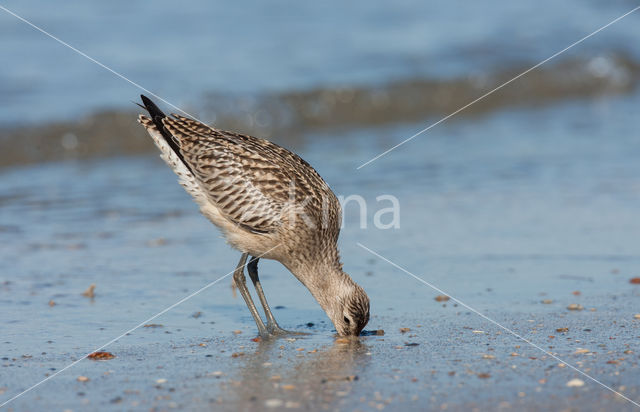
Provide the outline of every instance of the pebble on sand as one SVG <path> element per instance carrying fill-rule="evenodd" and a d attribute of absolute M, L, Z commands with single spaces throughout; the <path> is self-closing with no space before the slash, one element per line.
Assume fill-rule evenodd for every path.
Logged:
<path fill-rule="evenodd" d="M 277 408 L 283 405 L 283 401 L 279 399 L 269 399 L 264 402 L 265 406 L 269 408 Z"/>
<path fill-rule="evenodd" d="M 640 277 L 633 277 L 635 278 L 631 278 L 629 282 L 632 284 L 640 284 Z"/>
<path fill-rule="evenodd" d="M 84 376 L 78 376 L 77 379 L 78 382 L 86 382 L 90 380 L 88 377 Z"/>
<path fill-rule="evenodd" d="M 640 313 L 634 315 L 634 319 L 640 319 Z"/>
<path fill-rule="evenodd" d="M 90 298 L 94 298 L 95 296 L 95 289 L 96 285 L 95 284 L 91 284 L 82 294 L 84 296 Z"/>
<path fill-rule="evenodd" d="M 450 297 L 446 295 L 439 295 L 435 297 L 435 300 L 439 302 L 445 302 L 451 299 L 450 298 Z"/>
<path fill-rule="evenodd" d="M 116 356 L 109 352 L 99 351 L 98 352 L 94 352 L 86 356 L 90 359 L 95 360 L 108 360 L 116 358 L 114 357 Z"/>
<path fill-rule="evenodd" d="M 576 378 L 567 382 L 566 385 L 568 387 L 580 387 L 584 386 L 585 382 L 583 380 Z"/>
<path fill-rule="evenodd" d="M 580 311 L 584 309 L 584 308 L 582 305 L 574 303 L 568 305 L 567 309 L 569 310 L 576 311 Z"/>

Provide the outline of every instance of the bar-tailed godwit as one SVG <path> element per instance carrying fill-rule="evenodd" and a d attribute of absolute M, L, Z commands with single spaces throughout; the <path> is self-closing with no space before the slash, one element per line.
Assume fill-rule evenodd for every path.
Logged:
<path fill-rule="evenodd" d="M 277 323 L 269 307 L 258 277 L 258 259 L 264 258 L 277 260 L 290 270 L 295 277 L 306 286 L 328 316 L 340 335 L 359 335 L 369 319 L 369 300 L 364 290 L 343 271 L 337 247 L 341 221 L 341 208 L 336 196 L 317 172 L 299 156 L 267 140 L 212 128 L 198 121 L 175 114 L 167 117 L 148 97 L 140 96 L 150 116 L 140 115 L 139 120 L 160 150 L 162 158 L 178 176 L 180 183 L 194 199 L 203 214 L 223 232 L 229 244 L 243 253 L 232 277 L 255 320 L 260 335 L 266 337 L 286 333 Z M 245 265 L 253 283 L 266 316 L 266 326 L 259 314 L 248 290 L 244 274 Z"/>

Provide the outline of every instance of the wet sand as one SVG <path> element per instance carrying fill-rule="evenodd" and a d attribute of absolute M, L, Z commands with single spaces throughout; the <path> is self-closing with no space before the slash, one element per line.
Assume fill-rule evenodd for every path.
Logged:
<path fill-rule="evenodd" d="M 436 302 L 432 291 L 426 288 L 411 293 L 409 304 L 377 309 L 369 327 L 385 327 L 385 336 L 365 336 L 352 340 L 336 338 L 316 307 L 292 305 L 275 311 L 282 323 L 295 330 L 307 332 L 307 336 L 255 342 L 253 325 L 240 304 L 190 304 L 123 338 L 106 349 L 116 357 L 105 361 L 85 360 L 12 403 L 9 410 L 98 408 L 102 410 L 140 409 L 241 410 L 285 409 L 414 410 L 434 409 L 467 410 L 472 408 L 510 410 L 636 410 L 630 403 L 456 304 Z M 554 293 L 532 298 L 524 307 L 500 300 L 505 309 L 482 312 L 630 398 L 638 400 L 639 357 L 635 343 L 640 332 L 640 322 L 620 307 L 630 307 L 638 298 L 638 290 L 629 287 L 623 276 L 613 274 L 618 291 L 614 297 L 587 293 L 582 296 Z M 108 296 L 107 290 L 91 303 L 78 294 L 58 296 L 59 306 L 43 309 L 49 312 L 48 319 L 63 319 L 70 324 L 57 327 L 72 330 L 64 336 L 49 332 L 39 334 L 40 342 L 31 342 L 32 352 L 12 337 L 3 342 L 2 374 L 14 378 L 3 383 L 3 395 L 12 395 L 81 357 L 88 346 L 77 342 L 102 342 L 128 323 L 124 318 L 114 324 L 86 322 L 81 333 L 72 312 L 100 313 Z M 228 302 L 229 288 L 220 285 L 197 300 Z M 565 309 L 568 301 L 588 305 L 578 312 Z M 19 288 L 5 285 L 4 289 L 21 300 Z M 420 301 L 419 314 L 405 310 Z M 573 280 L 563 285 L 582 286 L 583 281 Z M 484 299 L 492 299 L 493 292 L 483 291 Z M 278 284 L 293 283 L 291 279 L 282 278 Z M 314 325 L 295 323 L 314 319 Z M 205 311 L 188 314 L 194 307 Z M 553 296 L 553 303 L 542 303 Z"/>
<path fill-rule="evenodd" d="M 575 102 L 532 110 L 513 110 L 446 125 L 357 173 L 354 166 L 388 147 L 390 136 L 407 136 L 421 125 L 412 124 L 342 132 L 338 135 L 311 134 L 302 155 L 317 168 L 339 195 L 359 194 L 370 202 L 366 229 L 359 228 L 359 216 L 353 204 L 345 208 L 345 225 L 340 242 L 346 270 L 372 297 L 372 319 L 366 330 L 384 329 L 385 335 L 362 336 L 357 342 L 336 341 L 330 323 L 306 290 L 280 264 L 261 261 L 261 279 L 281 326 L 310 334 L 298 339 L 255 343 L 255 326 L 241 298 L 233 298 L 228 277 L 104 349 L 116 357 L 102 361 L 84 360 L 10 404 L 11 410 L 58 409 L 254 410 L 288 408 L 422 410 L 426 409 L 581 410 L 633 410 L 635 406 L 455 302 L 435 299 L 440 294 L 357 246 L 358 241 L 634 401 L 639 400 L 638 302 L 640 286 L 629 281 L 640 275 L 638 204 L 639 149 L 635 121 L 638 94 L 594 102 Z M 0 191 L 0 321 L 4 326 L 0 344 L 1 396 L 8 399 L 232 270 L 238 257 L 199 213 L 162 162 L 154 156 L 128 157 L 4 169 Z M 371 224 L 378 194 L 396 195 L 401 205 L 401 229 L 381 231 Z M 82 294 L 92 284 L 96 284 L 94 299 Z"/>

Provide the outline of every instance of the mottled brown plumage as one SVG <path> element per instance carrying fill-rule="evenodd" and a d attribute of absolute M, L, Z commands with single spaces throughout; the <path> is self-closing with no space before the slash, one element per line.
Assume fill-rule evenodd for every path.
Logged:
<path fill-rule="evenodd" d="M 308 163 L 295 154 L 267 140 L 220 130 L 207 126 L 198 121 L 175 114 L 166 117 L 147 97 L 141 96 L 149 116 L 140 115 L 139 119 L 161 151 L 161 156 L 179 177 L 180 184 L 194 197 L 204 215 L 222 230 L 228 242 L 243 254 L 234 276 L 234 280 L 253 315 L 261 335 L 268 336 L 283 332 L 276 323 L 266 301 L 257 275 L 257 260 L 263 257 L 280 261 L 308 288 L 330 318 L 340 335 L 358 335 L 369 319 L 369 300 L 364 290 L 343 272 L 337 247 L 341 218 L 340 204 L 328 185 Z M 257 312 L 246 287 L 243 271 L 248 254 L 253 256 L 247 267 L 264 309 L 267 320 L 266 327 Z"/>

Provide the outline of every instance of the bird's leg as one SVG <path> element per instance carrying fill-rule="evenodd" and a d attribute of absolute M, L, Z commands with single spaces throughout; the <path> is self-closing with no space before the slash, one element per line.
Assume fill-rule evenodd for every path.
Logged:
<path fill-rule="evenodd" d="M 269 333 L 263 322 L 251 297 L 246 284 L 246 279 L 244 273 L 244 269 L 248 255 L 248 253 L 243 253 L 235 271 L 234 270 L 233 279 L 235 284 L 246 303 L 256 323 L 260 336 L 264 337 L 268 337 Z"/>
<path fill-rule="evenodd" d="M 291 333 L 281 328 L 278 324 L 268 304 L 261 285 L 258 274 L 258 264 L 259 258 L 253 257 L 249 261 L 247 267 L 249 275 L 253 283 L 265 313 L 267 320 L 267 324 L 266 326 L 268 331 L 273 334 L 286 334 Z"/>

